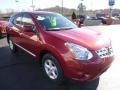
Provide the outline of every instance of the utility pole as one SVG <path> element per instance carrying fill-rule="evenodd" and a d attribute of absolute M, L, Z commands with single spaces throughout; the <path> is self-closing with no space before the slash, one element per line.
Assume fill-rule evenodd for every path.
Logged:
<path fill-rule="evenodd" d="M 110 13 L 109 14 L 110 18 L 112 15 L 112 11 L 113 7 L 115 4 L 115 0 L 109 0 Z"/>
<path fill-rule="evenodd" d="M 31 4 L 32 10 L 33 12 L 35 7 L 33 0 L 32 1 L 32 6 Z"/>
<path fill-rule="evenodd" d="M 109 8 L 110 12 L 109 16 L 112 17 L 112 12 L 113 6 L 110 6 L 110 10 Z"/>
<path fill-rule="evenodd" d="M 63 16 L 63 0 L 61 2 L 62 10 L 61 11 Z"/>

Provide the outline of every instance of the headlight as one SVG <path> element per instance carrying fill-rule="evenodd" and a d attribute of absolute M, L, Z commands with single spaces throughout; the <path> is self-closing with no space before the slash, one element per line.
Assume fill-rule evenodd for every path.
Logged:
<path fill-rule="evenodd" d="M 88 60 L 92 58 L 93 56 L 93 54 L 86 48 L 82 46 L 72 43 L 67 42 L 66 44 L 65 42 L 65 44 L 75 56 L 75 59 L 82 60 Z"/>

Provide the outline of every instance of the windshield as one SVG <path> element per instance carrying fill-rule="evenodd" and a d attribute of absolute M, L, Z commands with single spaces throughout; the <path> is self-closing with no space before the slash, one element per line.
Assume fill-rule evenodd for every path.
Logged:
<path fill-rule="evenodd" d="M 48 14 L 35 14 L 35 17 L 40 24 L 41 25 L 47 30 L 55 30 L 66 29 L 70 29 L 77 28 L 77 26 L 72 22 L 63 16 L 59 14 L 53 13 L 55 14 L 51 13 L 53 14 L 49 13 L 50 14 L 46 13 Z"/>

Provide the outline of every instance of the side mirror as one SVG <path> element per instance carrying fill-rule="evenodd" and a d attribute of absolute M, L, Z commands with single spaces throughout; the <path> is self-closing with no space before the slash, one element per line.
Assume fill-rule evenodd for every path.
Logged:
<path fill-rule="evenodd" d="M 23 28 L 24 31 L 27 32 L 33 32 L 33 26 L 31 25 L 24 25 Z"/>

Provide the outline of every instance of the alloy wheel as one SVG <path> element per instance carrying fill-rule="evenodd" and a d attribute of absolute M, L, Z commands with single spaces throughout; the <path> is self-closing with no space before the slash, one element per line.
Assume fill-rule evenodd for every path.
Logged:
<path fill-rule="evenodd" d="M 46 73 L 49 77 L 51 79 L 56 79 L 58 76 L 58 70 L 55 64 L 52 60 L 48 59 L 46 60 L 45 61 L 44 66 Z"/>

